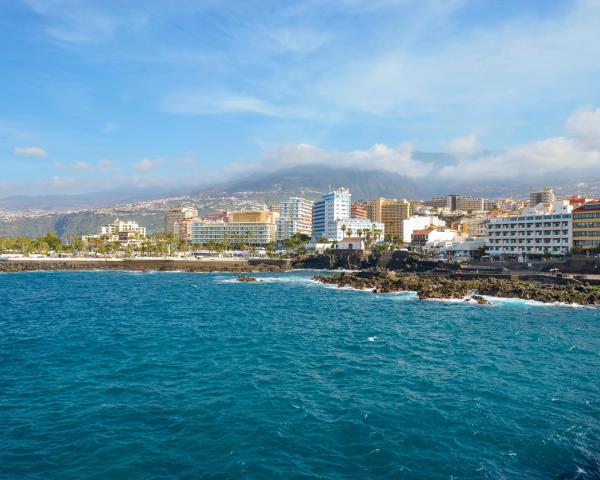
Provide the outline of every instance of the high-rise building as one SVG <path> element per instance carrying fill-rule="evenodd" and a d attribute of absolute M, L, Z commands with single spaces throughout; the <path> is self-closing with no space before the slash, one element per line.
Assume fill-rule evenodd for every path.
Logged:
<path fill-rule="evenodd" d="M 540 204 L 546 204 L 551 205 L 555 200 L 555 196 L 552 189 L 549 187 L 544 187 L 542 190 L 530 193 L 529 198 L 529 203 L 531 207 Z"/>
<path fill-rule="evenodd" d="M 350 218 L 351 210 L 351 195 L 349 190 L 345 188 L 340 188 L 330 192 L 322 197 L 319 201 L 315 202 L 313 206 L 313 222 L 312 235 L 316 240 L 323 236 L 334 241 L 337 237 L 337 226 L 335 222 L 338 220 Z"/>
<path fill-rule="evenodd" d="M 573 210 L 573 248 L 580 250 L 588 250 L 600 248 L 600 200 L 596 200 L 585 204 Z"/>
<path fill-rule="evenodd" d="M 189 231 L 188 224 L 190 220 L 197 218 L 198 212 L 195 208 L 187 206 L 179 206 L 166 210 L 164 218 L 164 231 L 170 234 L 174 234 L 183 239 L 189 239 Z"/>
<path fill-rule="evenodd" d="M 277 240 L 282 241 L 287 239 L 296 234 L 300 234 L 311 235 L 312 231 L 313 207 L 313 202 L 299 197 L 291 197 L 287 200 L 281 202 L 276 210 L 279 212 L 280 216 L 276 221 L 277 227 Z"/>
<path fill-rule="evenodd" d="M 385 230 L 387 237 L 399 238 L 403 238 L 403 221 L 411 216 L 412 211 L 410 201 L 403 199 L 399 200 L 395 199 L 378 198 L 367 202 L 367 212 L 368 216 L 372 221 L 384 223 Z"/>

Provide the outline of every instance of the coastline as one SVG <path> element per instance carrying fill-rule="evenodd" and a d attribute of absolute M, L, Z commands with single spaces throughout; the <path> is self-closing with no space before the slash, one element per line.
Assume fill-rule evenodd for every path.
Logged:
<path fill-rule="evenodd" d="M 588 285 L 581 283 L 566 285 L 549 284 L 530 280 L 508 280 L 491 277 L 478 279 L 458 279 L 440 275 L 420 276 L 413 274 L 397 274 L 389 272 L 372 273 L 360 272 L 328 276 L 318 275 L 312 278 L 318 282 L 340 288 L 350 288 L 361 291 L 370 291 L 375 294 L 414 292 L 420 300 L 434 300 L 468 302 L 473 302 L 483 305 L 490 304 L 489 298 L 516 299 L 539 302 L 546 304 L 555 304 L 585 306 L 600 306 L 600 291 Z"/>
<path fill-rule="evenodd" d="M 71 271 L 104 270 L 149 271 L 214 272 L 248 273 L 257 272 L 283 272 L 289 270 L 290 266 L 288 260 L 272 259 L 260 259 L 236 260 L 223 259 L 199 260 L 167 258 L 159 259 L 152 259 L 24 259 L 0 261 L 0 273 L 8 273 L 32 271 Z"/>

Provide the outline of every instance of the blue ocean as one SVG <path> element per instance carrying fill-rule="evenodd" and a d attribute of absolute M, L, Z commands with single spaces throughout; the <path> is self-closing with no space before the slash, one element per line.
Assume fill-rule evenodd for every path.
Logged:
<path fill-rule="evenodd" d="M 0 274 L 0 478 L 21 479 L 504 479 L 600 479 L 600 309 L 538 304 L 517 300 L 497 300 L 490 306 L 438 301 L 418 301 L 412 293 L 385 295 L 333 288 L 312 282 L 313 271 L 256 275 L 262 282 L 240 284 L 231 273 L 146 273 L 97 271 Z"/>

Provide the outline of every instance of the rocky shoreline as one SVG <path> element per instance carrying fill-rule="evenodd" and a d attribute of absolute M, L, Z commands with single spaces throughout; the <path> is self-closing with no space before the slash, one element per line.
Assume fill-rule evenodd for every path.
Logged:
<path fill-rule="evenodd" d="M 525 299 L 548 303 L 558 303 L 588 305 L 600 305 L 600 291 L 582 283 L 567 285 L 544 284 L 540 282 L 525 280 L 510 280 L 494 278 L 470 279 L 459 279 L 432 275 L 428 276 L 411 274 L 357 272 L 328 276 L 315 275 L 314 280 L 326 284 L 363 290 L 367 289 L 379 294 L 412 291 L 417 292 L 419 299 L 469 299 L 481 304 L 489 303 L 483 296 Z"/>
<path fill-rule="evenodd" d="M 220 272 L 243 273 L 272 272 L 284 272 L 290 268 L 286 262 L 277 262 L 222 261 L 148 260 L 98 261 L 54 260 L 56 261 L 0 261 L 0 273 L 6 273 L 32 271 L 74 271 L 97 270 L 146 271 L 171 271 L 194 272 Z"/>

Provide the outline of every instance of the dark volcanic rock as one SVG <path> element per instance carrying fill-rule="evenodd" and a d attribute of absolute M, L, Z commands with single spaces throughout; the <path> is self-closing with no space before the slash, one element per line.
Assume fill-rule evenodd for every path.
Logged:
<path fill-rule="evenodd" d="M 481 304 L 489 303 L 482 295 L 501 297 L 526 299 L 549 303 L 559 302 L 568 304 L 572 303 L 586 305 L 600 305 L 600 291 L 591 288 L 581 284 L 556 285 L 530 281 L 491 278 L 473 279 L 449 278 L 442 275 L 422 275 L 382 272 L 377 274 L 363 275 L 359 273 L 334 276 L 317 276 L 314 280 L 343 287 L 351 287 L 359 289 L 369 289 L 376 293 L 387 293 L 403 291 L 415 291 L 420 299 L 458 299 L 467 297 L 474 291 L 478 292 L 472 299 Z"/>

